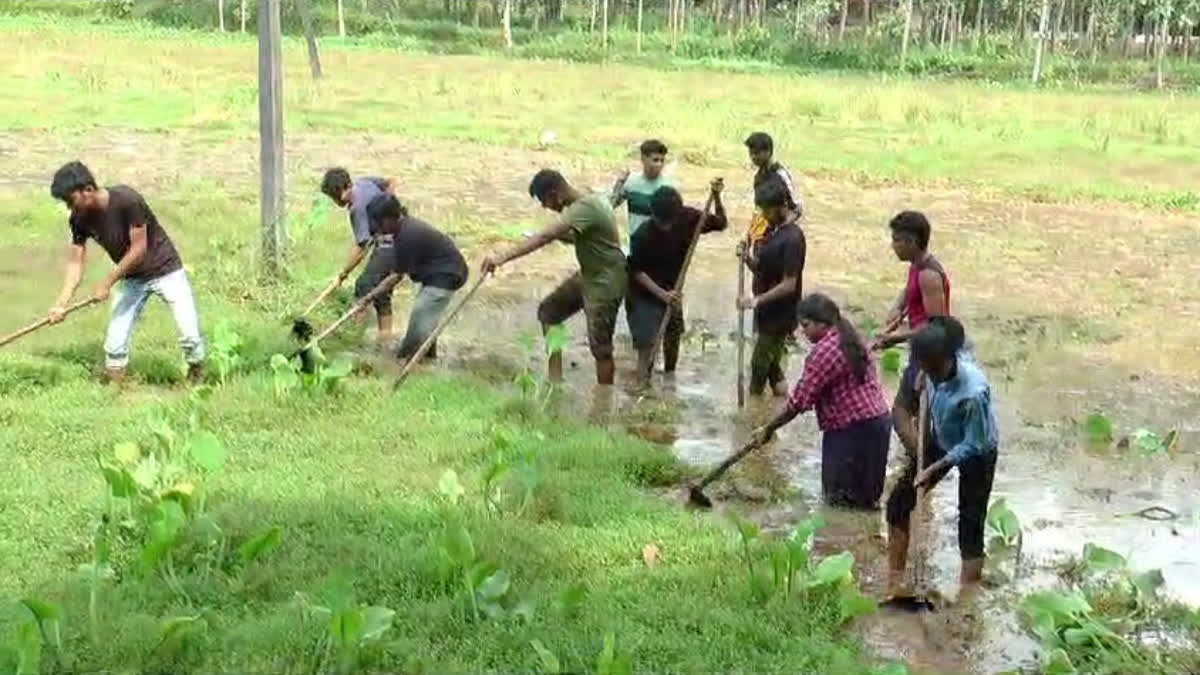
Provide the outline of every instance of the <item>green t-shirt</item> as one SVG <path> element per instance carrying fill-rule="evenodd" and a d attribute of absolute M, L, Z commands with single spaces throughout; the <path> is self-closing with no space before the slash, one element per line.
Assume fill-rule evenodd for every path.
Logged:
<path fill-rule="evenodd" d="M 614 212 L 608 199 L 603 195 L 595 194 L 580 199 L 565 209 L 562 214 L 563 221 L 569 225 L 573 236 L 573 242 L 583 281 L 585 302 L 609 302 L 623 297 L 627 286 L 626 261 L 620 247 Z"/>
<path fill-rule="evenodd" d="M 673 179 L 664 174 L 660 174 L 657 178 L 652 180 L 645 177 L 644 173 L 638 173 L 629 177 L 626 181 L 619 196 L 626 199 L 629 217 L 629 239 L 631 243 L 633 235 L 645 221 L 651 217 L 650 203 L 652 195 L 661 187 L 666 186 L 677 187 Z"/>

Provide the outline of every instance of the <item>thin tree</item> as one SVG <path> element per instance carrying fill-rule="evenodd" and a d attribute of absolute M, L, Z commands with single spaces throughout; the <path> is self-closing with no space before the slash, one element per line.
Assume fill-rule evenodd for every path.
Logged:
<path fill-rule="evenodd" d="M 240 31 L 244 34 L 246 31 L 247 20 L 246 7 L 246 0 L 240 0 Z"/>
<path fill-rule="evenodd" d="M 344 5 L 343 0 L 337 0 L 337 14 L 339 37 L 345 38 L 346 34 L 344 15 Z"/>
<path fill-rule="evenodd" d="M 900 62 L 900 71 L 905 70 L 908 49 L 910 40 L 915 0 L 906 0 L 905 20 L 903 29 Z"/>
<path fill-rule="evenodd" d="M 312 76 L 315 81 L 322 78 L 322 70 L 317 40 L 315 35 L 309 0 L 298 0 L 297 4 L 300 12 L 305 37 Z M 268 0 L 259 0 L 263 2 Z"/>
<path fill-rule="evenodd" d="M 1164 61 L 1169 39 L 1170 8 L 1169 0 L 1164 0 L 1160 5 L 1160 14 L 1158 19 L 1160 27 L 1157 49 L 1156 78 L 1156 88 L 1161 89 L 1164 87 Z"/>
<path fill-rule="evenodd" d="M 219 25 L 219 29 L 221 32 L 225 32 L 224 7 L 224 0 L 218 0 L 217 4 L 218 10 Z"/>
<path fill-rule="evenodd" d="M 602 47 L 607 51 L 608 41 L 608 12 L 609 0 L 601 0 L 602 4 Z M 511 0 L 506 0 L 507 2 L 511 2 Z"/>
<path fill-rule="evenodd" d="M 984 0 L 978 0 L 976 8 L 974 38 L 973 42 L 976 47 L 981 43 L 983 36 L 983 26 Z"/>
<path fill-rule="evenodd" d="M 503 31 L 506 49 L 513 49 L 513 41 L 511 25 L 511 21 L 512 7 L 511 9 L 512 0 L 504 0 L 502 17 Z"/>
<path fill-rule="evenodd" d="M 838 36 L 837 38 L 839 43 L 843 42 L 846 28 L 849 8 L 849 0 L 843 0 L 841 7 Z"/>
<path fill-rule="evenodd" d="M 871 0 L 864 0 L 864 12 L 863 16 L 864 20 L 864 33 L 869 36 L 871 33 L 872 21 Z"/>
<path fill-rule="evenodd" d="M 643 20 L 643 0 L 637 0 L 637 25 L 636 50 L 639 55 L 642 53 L 642 42 Z"/>
<path fill-rule="evenodd" d="M 1032 83 L 1037 84 L 1040 80 L 1044 53 L 1050 14 L 1050 0 L 1042 0 L 1042 4 L 1037 39 L 1038 41 L 1036 50 L 1032 76 Z"/>

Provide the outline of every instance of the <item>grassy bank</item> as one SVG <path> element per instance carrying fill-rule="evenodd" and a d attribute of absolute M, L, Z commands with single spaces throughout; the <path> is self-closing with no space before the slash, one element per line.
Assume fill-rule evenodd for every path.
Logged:
<path fill-rule="evenodd" d="M 324 51 L 326 79 L 314 84 L 306 74 L 302 43 L 287 42 L 286 126 L 290 134 L 308 130 L 355 134 L 400 133 L 419 138 L 474 141 L 500 146 L 538 148 L 545 131 L 555 131 L 555 149 L 626 161 L 633 145 L 647 136 L 663 136 L 678 157 L 696 166 L 737 168 L 746 165 L 741 141 L 750 130 L 767 129 L 776 137 L 781 157 L 795 170 L 873 185 L 893 183 L 959 186 L 1040 200 L 1104 199 L 1188 211 L 1200 206 L 1193 178 L 1200 151 L 1200 98 L 1179 96 L 1027 91 L 974 84 L 787 74 L 736 74 L 692 70 L 673 72 L 622 65 L 589 65 L 473 57 L 429 57 L 383 49 L 327 44 Z M 256 133 L 256 50 L 249 37 L 19 18 L 0 18 L 0 30 L 16 56 L 0 66 L 0 81 L 13 93 L 0 103 L 0 130 L 22 134 L 63 133 L 100 127 L 204 134 L 205 144 Z"/>

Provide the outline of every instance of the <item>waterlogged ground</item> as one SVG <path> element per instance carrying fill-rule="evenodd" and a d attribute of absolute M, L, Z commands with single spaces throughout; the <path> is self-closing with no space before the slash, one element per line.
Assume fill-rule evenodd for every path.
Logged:
<path fill-rule="evenodd" d="M 926 619 L 881 615 L 864 621 L 862 631 L 879 651 L 945 673 L 990 673 L 1030 661 L 1036 646 L 1018 628 L 1012 609 L 1022 592 L 1055 583 L 1055 568 L 1090 541 L 1127 555 L 1135 568 L 1162 568 L 1170 595 L 1200 605 L 1200 429 L 1193 414 L 1200 402 L 1199 358 L 1193 327 L 1200 311 L 1193 224 L 1185 218 L 1111 205 L 1060 206 L 979 198 L 965 191 L 862 187 L 802 176 L 808 219 L 809 262 L 805 288 L 832 293 L 861 325 L 880 318 L 905 274 L 887 247 L 886 217 L 902 207 L 926 209 L 935 224 L 934 246 L 953 277 L 955 310 L 965 320 L 995 388 L 1003 440 L 994 496 L 1006 498 L 1024 524 L 1024 557 L 1018 578 Z M 265 303 L 247 270 L 256 240 L 255 225 L 245 221 L 256 188 L 254 139 L 202 138 L 98 130 L 85 135 L 38 136 L 35 143 L 0 135 L 0 196 L 17 212 L 0 257 L 0 280 L 9 290 L 0 318 L 13 327 L 44 310 L 57 284 L 57 255 L 66 233 L 26 228 L 59 219 L 43 190 L 53 166 L 76 155 L 93 164 L 101 176 L 141 186 L 178 241 L 195 278 L 201 302 Z M 303 135 L 289 139 L 289 181 L 296 220 L 295 283 L 318 289 L 342 258 L 345 233 L 344 217 L 310 209 L 320 169 L 336 162 L 397 177 L 411 212 L 450 231 L 477 262 L 486 249 L 548 221 L 524 193 L 528 178 L 538 166 L 558 166 L 579 183 L 601 189 L 618 167 L 555 152 L 424 141 L 404 137 Z M 620 381 L 614 389 L 595 388 L 581 318 L 570 323 L 568 409 L 670 446 L 684 460 L 707 467 L 733 450 L 781 404 L 774 400 L 753 402 L 741 413 L 735 406 L 735 232 L 704 238 L 687 289 L 688 340 L 678 374 L 643 393 L 630 390 L 632 355 L 624 325 L 619 335 Z M 522 367 L 541 368 L 540 353 L 521 344 L 536 333 L 535 303 L 573 268 L 569 249 L 556 246 L 509 267 L 487 284 L 441 342 L 442 368 L 466 370 L 506 387 Z M 709 491 L 722 506 L 749 514 L 771 529 L 782 530 L 820 505 L 818 435 L 813 418 L 805 416 Z M 880 594 L 886 569 L 880 516 L 823 512 L 829 526 L 818 536 L 821 549 L 853 549 L 867 589 Z M 934 493 L 929 582 L 951 602 L 958 597 L 954 475 Z M 1094 411 L 1110 415 L 1120 438 L 1139 428 L 1180 431 L 1180 442 L 1171 456 L 1144 456 L 1128 449 L 1088 447 L 1077 424 Z M 733 231 L 748 219 L 748 170 L 741 165 L 674 166 L 694 202 L 710 176 L 725 175 Z M 53 357 L 55 346 L 90 330 L 99 338 L 103 318 L 97 313 L 22 343 L 31 352 Z M 174 336 L 164 311 L 153 310 L 138 344 L 170 344 Z M 1128 515 L 1150 506 L 1168 507 L 1179 519 L 1159 523 Z M 789 358 L 789 375 L 797 375 L 804 346 Z"/>

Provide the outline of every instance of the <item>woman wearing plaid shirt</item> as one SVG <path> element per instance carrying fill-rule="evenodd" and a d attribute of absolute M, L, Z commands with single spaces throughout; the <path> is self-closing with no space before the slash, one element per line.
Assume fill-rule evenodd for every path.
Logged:
<path fill-rule="evenodd" d="M 865 343 L 831 298 L 815 293 L 803 298 L 798 307 L 800 326 L 813 346 L 806 358 L 801 378 L 795 387 L 784 410 L 770 423 L 754 432 L 755 441 L 764 442 L 780 428 L 802 413 L 815 408 L 819 427 L 822 431 L 822 487 L 826 502 L 832 505 L 874 510 L 883 491 L 892 422 L 875 367 Z"/>

